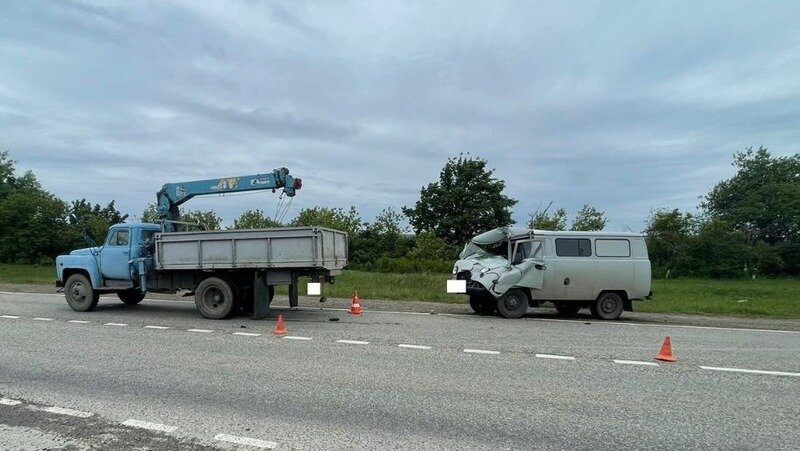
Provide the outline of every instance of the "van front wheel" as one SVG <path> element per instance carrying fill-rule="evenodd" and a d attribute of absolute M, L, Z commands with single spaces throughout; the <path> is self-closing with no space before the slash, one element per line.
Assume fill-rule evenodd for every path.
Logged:
<path fill-rule="evenodd" d="M 527 294 L 523 290 L 514 288 L 510 289 L 497 300 L 497 309 L 501 316 L 508 318 L 520 318 L 527 312 L 529 301 Z"/>
<path fill-rule="evenodd" d="M 592 314 L 595 318 L 605 320 L 614 320 L 619 318 L 622 314 L 624 305 L 622 297 L 618 293 L 608 292 L 600 295 L 590 308 Z"/>

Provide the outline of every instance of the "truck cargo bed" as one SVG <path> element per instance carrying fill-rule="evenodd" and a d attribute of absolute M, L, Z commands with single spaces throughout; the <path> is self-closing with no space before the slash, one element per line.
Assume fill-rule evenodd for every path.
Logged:
<path fill-rule="evenodd" d="M 346 266 L 348 253 L 348 238 L 346 232 L 316 227 L 293 227 L 288 228 L 158 233 L 155 240 L 155 266 L 157 270 L 216 269 L 251 268 L 315 268 L 333 271 L 340 270 Z"/>

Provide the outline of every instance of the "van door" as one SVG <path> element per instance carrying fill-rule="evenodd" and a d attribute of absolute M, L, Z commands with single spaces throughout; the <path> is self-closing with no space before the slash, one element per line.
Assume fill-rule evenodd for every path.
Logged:
<path fill-rule="evenodd" d="M 555 238 L 556 272 L 555 282 L 558 286 L 554 289 L 555 295 L 555 300 L 590 300 L 595 298 L 594 292 L 596 263 L 592 250 L 591 238 Z"/>
<path fill-rule="evenodd" d="M 104 279 L 127 280 L 131 279 L 129 266 L 130 254 L 130 230 L 127 228 L 117 228 L 110 233 L 105 245 L 100 252 L 100 269 Z"/>
<path fill-rule="evenodd" d="M 507 269 L 500 274 L 494 287 L 494 292 L 503 293 L 513 287 L 525 287 L 535 289 L 541 288 L 543 280 L 545 267 L 542 257 L 542 253 L 544 242 L 540 239 L 535 240 L 523 240 L 514 242 L 512 250 L 512 259 Z"/>

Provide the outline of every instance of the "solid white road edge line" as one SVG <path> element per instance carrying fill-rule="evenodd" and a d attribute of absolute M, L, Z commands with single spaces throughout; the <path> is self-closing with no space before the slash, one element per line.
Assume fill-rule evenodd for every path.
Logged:
<path fill-rule="evenodd" d="M 109 322 L 111 323 L 106 323 L 103 325 L 107 326 L 111 326 L 122 327 L 128 326 L 128 324 L 122 323 L 115 323 Z"/>
<path fill-rule="evenodd" d="M 263 335 L 259 333 L 240 332 L 235 332 L 231 334 L 236 335 L 243 336 L 256 337 Z"/>
<path fill-rule="evenodd" d="M 17 319 L 21 318 L 19 316 L 9 315 L 0 315 L 0 318 L 13 319 Z"/>
<path fill-rule="evenodd" d="M 52 406 L 53 407 L 49 407 L 41 409 L 46 412 L 62 415 L 64 415 L 82 418 L 86 418 L 90 417 L 94 414 L 90 412 L 84 412 L 71 409 L 64 408 Z"/>
<path fill-rule="evenodd" d="M 655 366 L 659 366 L 657 363 L 653 362 L 643 361 L 623 360 L 619 360 L 615 359 L 614 362 L 620 364 L 634 365 Z"/>
<path fill-rule="evenodd" d="M 785 372 L 779 371 L 757 370 L 734 368 L 716 367 L 700 366 L 702 369 L 714 371 L 733 372 L 753 374 L 775 375 L 779 376 L 783 376 L 800 377 L 800 373 Z"/>
<path fill-rule="evenodd" d="M 613 326 L 635 326 L 680 328 L 735 331 L 754 332 L 762 332 L 796 334 L 800 334 L 800 331 L 746 328 L 703 326 L 684 325 L 666 324 L 654 324 L 635 322 L 615 322 L 607 321 L 599 322 L 592 320 L 590 323 L 594 325 Z M 565 319 L 529 317 L 525 320 L 552 322 L 558 322 L 582 324 L 587 321 Z M 23 295 L 46 296 L 56 296 L 62 298 L 63 294 L 0 291 L 0 295 Z M 370 314 L 393 314 L 416 315 L 431 316 L 430 313 L 371 310 Z M 476 319 L 481 319 L 485 317 L 459 313 L 437 313 L 436 316 L 454 317 L 461 318 L 468 317 Z M 308 307 L 297 307 L 296 310 L 319 311 L 350 311 L 346 308 L 337 309 L 333 308 Z M 180 300 L 152 299 L 148 299 L 148 303 L 156 302 L 179 303 L 183 303 L 188 305 L 191 301 Z M 277 307 L 284 308 L 284 306 L 278 306 Z"/>
<path fill-rule="evenodd" d="M 489 350 L 473 349 L 465 349 L 462 351 L 466 353 L 483 354 L 490 354 L 495 355 L 501 353 L 498 351 Z"/>
<path fill-rule="evenodd" d="M 398 347 L 402 348 L 415 349 L 428 350 L 432 349 L 431 346 L 418 345 L 408 344 L 398 344 Z"/>
<path fill-rule="evenodd" d="M 223 441 L 236 444 L 256 447 L 268 449 L 273 449 L 278 445 L 277 443 L 268 441 L 251 438 L 247 437 L 243 437 L 225 434 L 218 434 L 213 438 L 216 440 Z"/>
<path fill-rule="evenodd" d="M 147 325 L 149 326 L 144 326 L 144 328 L 160 330 L 165 330 L 170 328 L 166 326 L 161 326 Z"/>
<path fill-rule="evenodd" d="M 284 336 L 283 339 L 296 340 L 306 340 L 304 341 L 312 340 L 312 338 L 311 337 L 299 336 Z"/>
<path fill-rule="evenodd" d="M 540 358 L 546 359 L 567 360 L 574 361 L 576 357 L 572 356 L 555 355 L 551 354 L 535 354 L 535 357 Z"/>
<path fill-rule="evenodd" d="M 130 419 L 123 422 L 122 421 L 122 425 L 137 428 L 145 429 L 154 431 L 171 433 L 177 430 L 177 426 L 172 426 L 163 424 L 141 421 L 133 419 Z"/>
<path fill-rule="evenodd" d="M 366 345 L 370 343 L 365 341 L 349 340 L 337 340 L 338 343 L 348 344 L 361 345 Z"/>
<path fill-rule="evenodd" d="M 6 398 L 0 398 L 0 405 L 16 406 L 22 403 L 22 401 Z"/>
<path fill-rule="evenodd" d="M 81 324 L 85 324 L 89 323 L 89 321 L 81 320 L 70 320 L 67 322 L 72 323 Z"/>
<path fill-rule="evenodd" d="M 202 329 L 187 329 L 187 332 L 207 333 L 212 333 L 213 331 L 214 330 Z"/>

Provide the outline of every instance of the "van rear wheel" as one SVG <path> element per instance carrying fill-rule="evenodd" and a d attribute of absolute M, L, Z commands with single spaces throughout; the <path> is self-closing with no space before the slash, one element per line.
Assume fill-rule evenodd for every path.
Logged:
<path fill-rule="evenodd" d="M 614 320 L 619 318 L 623 311 L 624 305 L 622 297 L 619 294 L 611 292 L 607 292 L 600 295 L 590 308 L 592 314 L 595 318 L 605 320 Z"/>
<path fill-rule="evenodd" d="M 497 309 L 501 316 L 514 319 L 522 317 L 527 311 L 529 304 L 529 300 L 527 295 L 522 289 L 511 288 L 497 300 Z"/>

